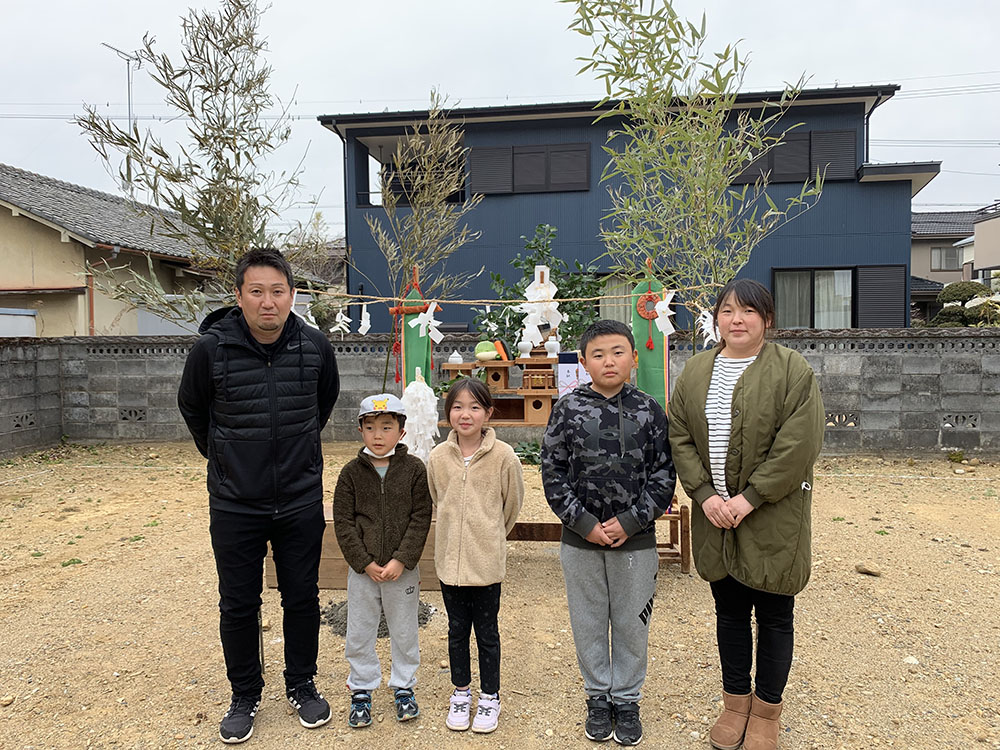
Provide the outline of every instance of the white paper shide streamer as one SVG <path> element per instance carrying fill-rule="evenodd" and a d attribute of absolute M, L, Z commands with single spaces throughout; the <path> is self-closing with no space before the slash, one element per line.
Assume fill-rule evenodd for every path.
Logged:
<path fill-rule="evenodd" d="M 542 344 L 543 338 L 539 327 L 546 323 L 553 329 L 559 325 L 563 318 L 562 314 L 558 311 L 558 302 L 554 300 L 557 288 L 552 282 L 550 276 L 550 269 L 546 266 L 539 265 L 534 268 L 534 279 L 525 291 L 525 297 L 528 301 L 519 305 L 517 309 L 525 314 L 521 340 L 530 342 L 534 347 Z"/>
<path fill-rule="evenodd" d="M 331 333 L 340 333 L 342 337 L 345 333 L 350 333 L 350 325 L 351 321 L 350 317 L 346 315 L 343 308 L 338 310 L 333 326 L 329 329 Z"/>
<path fill-rule="evenodd" d="M 408 447 L 409 452 L 417 456 L 426 463 L 430 452 L 435 443 L 435 439 L 439 436 L 437 399 L 431 387 L 427 385 L 421 373 L 421 369 L 418 366 L 415 370 L 415 379 L 405 387 L 401 400 L 406 410 L 406 431 L 401 441 Z"/>
<path fill-rule="evenodd" d="M 438 329 L 440 322 L 435 319 L 434 315 L 437 305 L 436 301 L 432 301 L 424 312 L 417 315 L 417 317 L 409 322 L 410 327 L 419 327 L 419 336 L 424 337 L 429 336 L 435 344 L 439 343 L 443 339 L 443 335 Z"/>
<path fill-rule="evenodd" d="M 676 313 L 669 307 L 676 292 L 671 291 L 665 293 L 664 298 L 655 304 L 655 311 L 657 315 L 654 321 L 657 328 L 663 336 L 669 336 L 676 331 L 670 318 Z"/>
<path fill-rule="evenodd" d="M 362 307 L 362 308 L 358 333 L 362 335 L 366 334 L 370 329 L 371 325 L 367 302 Z"/>
<path fill-rule="evenodd" d="M 702 309 L 699 314 L 697 320 L 697 325 L 705 341 L 710 344 L 718 343 L 719 339 L 719 334 L 713 317 L 712 311 Z"/>

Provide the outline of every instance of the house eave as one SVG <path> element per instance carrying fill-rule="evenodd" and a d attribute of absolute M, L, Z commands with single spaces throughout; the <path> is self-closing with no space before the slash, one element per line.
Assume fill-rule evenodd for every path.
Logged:
<path fill-rule="evenodd" d="M 458 108 L 447 111 L 448 119 L 452 121 L 481 123 L 515 121 L 587 118 L 593 120 L 598 114 L 618 107 L 621 101 L 612 99 L 603 103 L 599 100 L 555 103 Z M 901 86 L 894 84 L 876 86 L 819 88 L 802 91 L 793 103 L 793 107 L 829 104 L 862 103 L 866 114 L 879 102 L 894 95 Z M 326 128 L 345 138 L 348 130 L 361 127 L 368 128 L 399 127 L 426 120 L 430 114 L 427 110 L 320 115 L 317 119 Z M 741 92 L 736 98 L 734 109 L 752 109 L 766 104 L 779 102 L 784 91 Z"/>
<path fill-rule="evenodd" d="M 940 173 L 941 162 L 936 160 L 931 162 L 918 162 L 883 164 L 874 164 L 868 163 L 861 165 L 858 171 L 858 178 L 860 183 L 909 181 L 911 186 L 911 198 L 918 193 L 935 177 Z"/>

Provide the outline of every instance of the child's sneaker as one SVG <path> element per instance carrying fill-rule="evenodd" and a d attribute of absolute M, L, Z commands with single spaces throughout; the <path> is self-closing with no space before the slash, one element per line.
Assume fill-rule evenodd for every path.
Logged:
<path fill-rule="evenodd" d="M 368 726 L 372 723 L 371 712 L 371 696 L 369 692 L 360 690 L 352 692 L 350 710 L 348 720 L 349 726 L 353 728 L 360 728 Z"/>
<path fill-rule="evenodd" d="M 219 734 L 222 741 L 228 744 L 235 744 L 244 742 L 253 735 L 254 719 L 260 704 L 260 696 L 241 696 L 233 695 L 229 708 L 220 722 Z"/>
<path fill-rule="evenodd" d="M 316 728 L 329 722 L 331 718 L 330 706 L 317 689 L 312 679 L 293 687 L 286 689 L 286 696 L 290 705 L 297 710 L 300 724 L 307 728 Z"/>
<path fill-rule="evenodd" d="M 469 729 L 470 722 L 471 692 L 465 692 L 455 691 L 450 699 L 449 711 L 446 721 L 446 726 L 450 729 L 456 731 L 463 731 Z"/>
<path fill-rule="evenodd" d="M 472 731 L 479 733 L 488 733 L 492 732 L 497 728 L 500 709 L 500 701 L 498 695 L 493 695 L 481 694 L 478 704 L 477 712 L 472 724 Z"/>
<path fill-rule="evenodd" d="M 614 712 L 615 726 L 613 736 L 615 741 L 624 746 L 639 745 L 643 735 L 642 726 L 639 716 L 639 705 L 635 703 L 624 703 L 614 705 Z"/>
<path fill-rule="evenodd" d="M 415 718 L 419 716 L 419 708 L 412 689 L 401 689 L 396 689 L 394 694 L 397 720 L 401 722 Z"/>
<path fill-rule="evenodd" d="M 585 734 L 588 739 L 600 742 L 609 740 L 613 735 L 612 704 L 608 696 L 602 695 L 586 699 L 587 711 L 587 717 L 585 725 Z"/>

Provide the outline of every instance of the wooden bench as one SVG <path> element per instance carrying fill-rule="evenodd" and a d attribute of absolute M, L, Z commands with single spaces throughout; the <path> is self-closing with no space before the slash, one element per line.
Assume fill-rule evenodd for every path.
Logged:
<path fill-rule="evenodd" d="M 675 503 L 675 511 L 657 518 L 657 523 L 668 525 L 667 535 L 659 529 L 657 548 L 661 564 L 678 563 L 683 573 L 690 573 L 690 509 L 686 506 L 677 507 Z M 333 530 L 332 504 L 324 503 L 324 510 L 327 526 L 323 540 L 319 572 L 319 588 L 324 589 L 346 589 L 348 566 L 342 555 Z M 510 541 L 541 542 L 552 541 L 557 542 L 561 539 L 562 524 L 556 521 L 542 522 L 517 522 L 507 538 Z M 426 544 L 419 562 L 422 590 L 441 590 L 434 563 L 434 544 L 436 522 L 432 521 Z M 268 587 L 277 588 L 277 579 L 270 551 L 265 562 L 265 580 Z"/>

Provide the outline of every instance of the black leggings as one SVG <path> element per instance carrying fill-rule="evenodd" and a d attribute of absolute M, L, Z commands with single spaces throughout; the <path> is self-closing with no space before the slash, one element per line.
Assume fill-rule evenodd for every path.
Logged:
<path fill-rule="evenodd" d="M 770 703 L 780 703 L 790 670 L 794 640 L 793 622 L 794 596 L 775 594 L 752 589 L 728 576 L 722 580 L 710 583 L 716 606 L 717 624 L 717 636 L 724 690 L 730 694 L 743 695 L 750 693 L 753 656 L 753 641 L 751 627 L 751 610 L 753 610 L 757 624 L 757 642 L 755 692 L 760 699 Z"/>
<path fill-rule="evenodd" d="M 441 583 L 441 591 L 449 622 L 448 640 L 452 683 L 457 687 L 465 687 L 471 683 L 470 649 L 470 635 L 474 625 L 479 660 L 480 686 L 483 693 L 494 694 L 499 692 L 500 674 L 500 639 L 498 623 L 501 583 L 485 586 L 453 586 Z"/>

